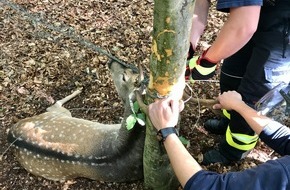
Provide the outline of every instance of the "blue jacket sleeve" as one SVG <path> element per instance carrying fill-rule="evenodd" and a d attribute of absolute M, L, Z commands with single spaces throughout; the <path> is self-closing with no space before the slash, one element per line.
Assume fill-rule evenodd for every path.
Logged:
<path fill-rule="evenodd" d="M 275 121 L 271 121 L 267 126 L 265 126 L 263 130 L 260 134 L 259 138 L 275 151 L 281 155 L 290 155 L 290 129 L 286 126 L 279 123 Z"/>
<path fill-rule="evenodd" d="M 271 190 L 276 189 L 283 190 L 290 189 L 289 176 L 290 178 L 290 156 L 285 156 L 276 160 L 271 160 L 258 166 L 257 167 L 238 172 L 231 172 L 223 174 L 202 170 L 198 172 L 189 179 L 184 188 L 184 190 L 192 190 L 196 189 L 209 190 L 224 190 L 228 189 L 243 190 L 247 189 L 250 190 Z"/>
<path fill-rule="evenodd" d="M 217 3 L 216 8 L 217 6 L 217 10 L 224 12 L 229 12 L 229 9 L 232 8 L 236 7 L 251 6 L 255 5 L 258 6 L 262 6 L 263 4 L 263 0 L 218 0 Z"/>

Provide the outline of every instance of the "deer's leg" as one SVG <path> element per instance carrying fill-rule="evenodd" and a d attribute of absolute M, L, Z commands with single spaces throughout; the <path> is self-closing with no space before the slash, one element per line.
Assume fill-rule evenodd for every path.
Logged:
<path fill-rule="evenodd" d="M 62 107 L 62 105 L 72 99 L 76 96 L 81 93 L 81 89 L 79 89 L 75 91 L 71 94 L 67 96 L 62 99 L 55 102 L 56 103 L 51 106 L 47 108 L 48 113 L 49 112 L 61 110 L 63 113 L 64 109 L 65 111 L 66 109 Z M 69 112 L 68 109 L 67 111 Z"/>

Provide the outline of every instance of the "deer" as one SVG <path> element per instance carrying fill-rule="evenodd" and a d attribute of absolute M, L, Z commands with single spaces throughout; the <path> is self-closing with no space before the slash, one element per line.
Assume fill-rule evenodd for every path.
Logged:
<path fill-rule="evenodd" d="M 138 180 L 143 178 L 143 164 L 142 160 L 145 134 L 145 127 L 137 124 L 129 132 L 126 127 L 126 119 L 132 112 L 130 104 L 131 98 L 130 94 L 139 87 L 142 88 L 143 75 L 138 73 L 138 69 L 132 65 L 124 64 L 112 60 L 108 65 L 116 90 L 124 105 L 123 121 L 119 124 L 104 124 L 74 117 L 71 115 L 70 111 L 62 106 L 65 102 L 67 102 L 82 92 L 78 90 L 47 108 L 46 112 L 39 115 L 33 116 L 19 121 L 8 131 L 8 141 L 13 144 L 16 158 L 21 165 L 29 172 L 37 176 L 41 176 L 49 180 L 60 181 L 80 177 L 109 182 L 120 182 Z"/>
<path fill-rule="evenodd" d="M 129 131 L 126 127 L 126 118 L 132 114 L 131 103 L 136 100 L 140 105 L 141 110 L 148 115 L 148 107 L 143 103 L 142 94 L 147 83 L 141 67 L 137 68 L 132 65 L 127 64 L 116 61 L 110 61 L 108 64 L 116 90 L 124 105 L 123 119 L 121 123 L 117 124 L 105 124 L 74 117 L 71 115 L 70 111 L 63 107 L 63 104 L 80 94 L 82 90 L 77 90 L 71 94 L 60 100 L 51 106 L 42 114 L 20 120 L 8 131 L 8 142 L 12 144 L 14 148 L 14 154 L 21 166 L 34 175 L 43 177 L 50 180 L 57 181 L 64 181 L 70 179 L 81 177 L 88 178 L 94 180 L 109 182 L 125 182 L 143 179 L 143 154 L 145 135 L 145 127 L 136 123 L 134 127 Z M 217 102 L 214 100 L 207 100 L 192 98 L 185 92 L 183 97 L 193 102 L 210 108 Z"/>

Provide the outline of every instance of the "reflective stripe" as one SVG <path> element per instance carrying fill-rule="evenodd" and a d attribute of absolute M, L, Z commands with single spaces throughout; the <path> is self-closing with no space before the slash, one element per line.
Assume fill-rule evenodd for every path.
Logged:
<path fill-rule="evenodd" d="M 190 76 L 189 80 L 192 84 L 193 83 L 196 81 L 191 77 Z"/>
<path fill-rule="evenodd" d="M 200 65 L 196 65 L 195 67 L 198 72 L 203 75 L 207 75 L 215 71 L 216 67 L 216 65 L 214 65 L 214 66 L 209 68 L 203 67 Z"/>
<path fill-rule="evenodd" d="M 197 59 L 198 61 L 198 56 L 194 56 L 193 58 L 189 60 L 189 64 L 188 64 L 190 69 L 193 69 L 196 65 Z"/>
<path fill-rule="evenodd" d="M 235 133 L 231 133 L 229 125 L 226 132 L 226 140 L 229 145 L 237 149 L 246 151 L 250 150 L 254 148 L 256 144 L 258 139 L 258 135 L 256 135 L 252 136 L 243 134 Z M 233 138 L 234 138 L 243 143 L 245 143 L 245 145 L 241 145 L 234 142 Z"/>
<path fill-rule="evenodd" d="M 198 61 L 199 56 L 194 56 L 193 58 L 189 60 L 188 67 L 189 65 L 190 70 L 194 68 L 196 65 L 197 59 Z M 192 76 L 190 76 L 189 79 L 190 82 L 193 83 L 195 82 L 193 78 L 192 80 Z"/>
<path fill-rule="evenodd" d="M 264 67 L 265 76 L 266 80 L 272 83 L 277 83 L 282 82 L 289 83 L 290 81 L 289 74 L 290 76 L 290 66 L 289 62 L 286 61 L 278 65 L 276 64 L 271 63 L 267 63 Z"/>
<path fill-rule="evenodd" d="M 222 108 L 222 112 L 225 117 L 229 119 L 230 119 L 230 114 L 227 110 L 223 109 Z"/>

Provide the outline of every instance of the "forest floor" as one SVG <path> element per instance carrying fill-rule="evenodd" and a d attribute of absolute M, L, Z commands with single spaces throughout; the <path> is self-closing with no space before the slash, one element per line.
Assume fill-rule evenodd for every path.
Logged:
<path fill-rule="evenodd" d="M 100 47 L 112 55 L 130 64 L 141 64 L 146 72 L 149 73 L 148 67 L 151 50 L 151 34 L 153 23 L 153 0 L 130 0 L 86 0 L 82 1 L 74 0 L 46 0 L 42 1 L 34 0 L 0 0 L 0 128 L 0 186 L 1 190 L 23 189 L 52 189 L 56 190 L 77 189 L 98 189 L 102 190 L 119 189 L 143 189 L 143 180 L 125 183 L 109 183 L 80 178 L 60 182 L 56 182 L 32 175 L 22 168 L 13 155 L 13 151 L 6 139 L 9 128 L 20 119 L 42 113 L 57 100 L 63 98 L 79 87 L 83 87 L 83 93 L 65 105 L 75 117 L 83 118 L 104 123 L 119 123 L 122 115 L 122 104 L 116 92 L 106 65 L 108 57 L 98 52 Z M 205 151 L 218 145 L 221 136 L 207 133 L 203 128 L 203 123 L 208 119 L 216 116 L 206 108 L 200 108 L 196 105 L 188 103 L 182 113 L 181 126 L 181 134 L 191 142 L 188 149 L 194 158 L 199 160 Z M 227 166 L 215 164 L 202 168 L 221 173 L 229 171 L 240 171 L 254 166 L 276 156 L 267 146 L 260 142 L 246 159 Z M 216 11 L 213 5 L 210 11 L 208 26 L 201 40 L 200 46 L 207 47 L 214 40 L 227 15 Z M 211 81 L 189 84 L 194 92 L 194 96 L 201 98 L 215 98 L 219 93 L 218 73 Z"/>

